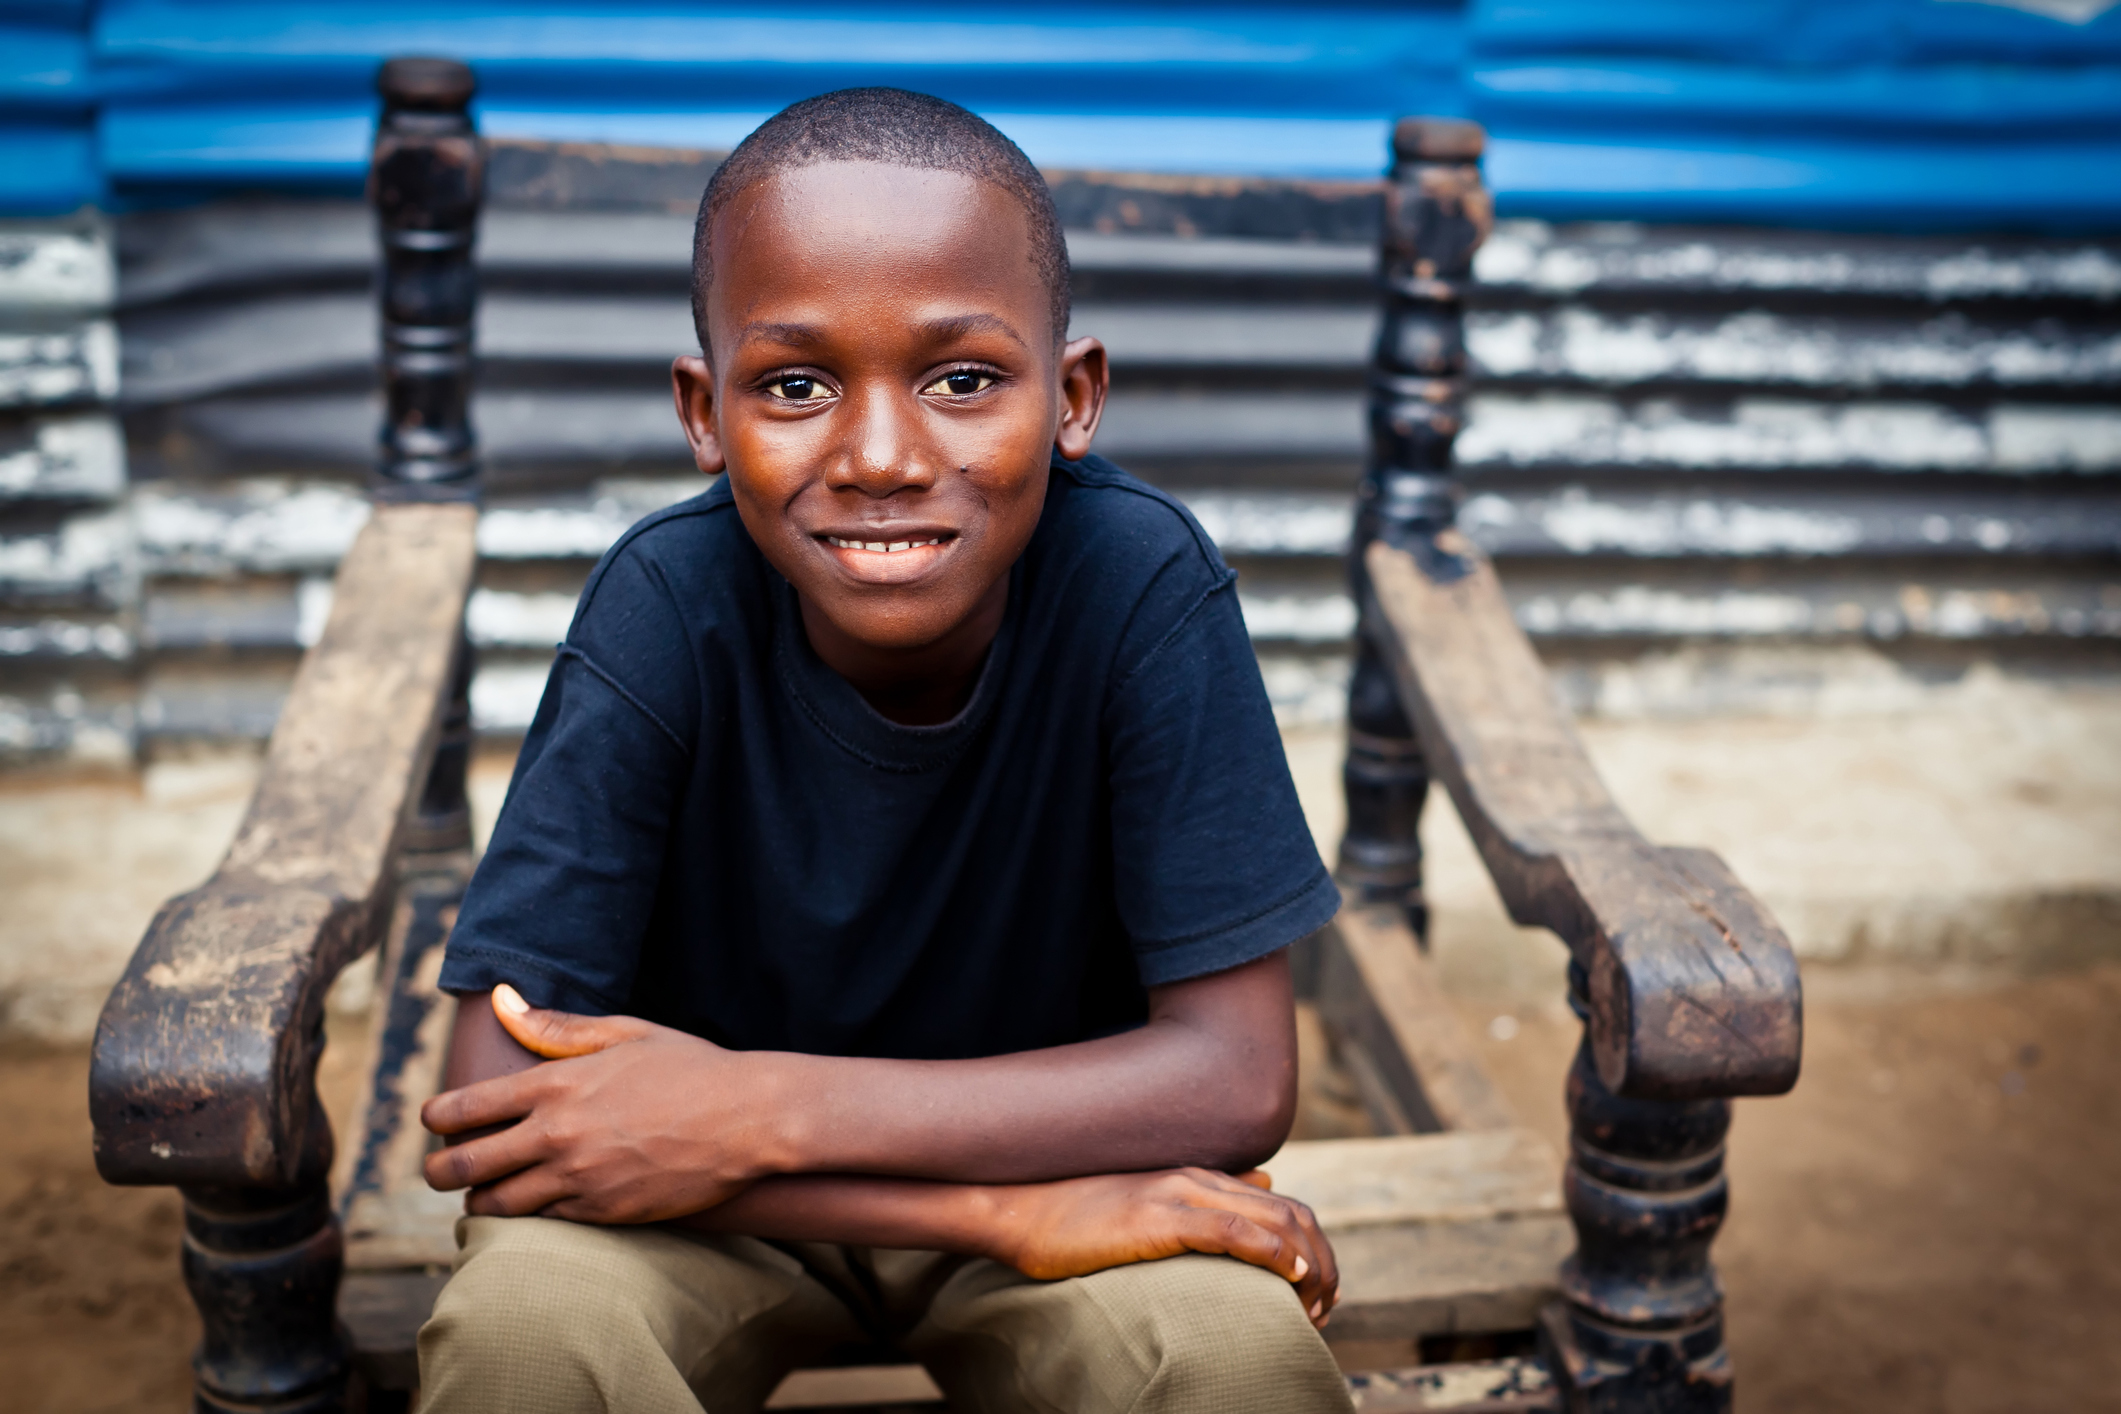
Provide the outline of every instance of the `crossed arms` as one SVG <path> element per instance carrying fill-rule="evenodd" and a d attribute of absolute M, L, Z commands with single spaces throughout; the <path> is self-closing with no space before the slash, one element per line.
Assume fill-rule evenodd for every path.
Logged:
<path fill-rule="evenodd" d="M 1073 1045 L 975 1061 L 904 1061 L 729 1051 L 687 1034 L 628 1017 L 590 1018 L 524 1008 L 510 988 L 463 997 L 443 1092 L 423 1107 L 423 1123 L 453 1142 L 426 1159 L 427 1180 L 440 1190 L 467 1189 L 473 1214 L 537 1214 L 602 1224 L 665 1222 L 759 1237 L 947 1250 L 989 1257 L 1046 1279 L 1189 1251 L 1224 1252 L 1288 1278 L 1319 1325 L 1338 1296 L 1334 1256 L 1308 1209 L 1241 1178 L 1281 1144 L 1295 1110 L 1295 1043 L 1288 963 L 1279 953 L 1231 970 L 1150 990 L 1150 1020 L 1136 1030 Z"/>

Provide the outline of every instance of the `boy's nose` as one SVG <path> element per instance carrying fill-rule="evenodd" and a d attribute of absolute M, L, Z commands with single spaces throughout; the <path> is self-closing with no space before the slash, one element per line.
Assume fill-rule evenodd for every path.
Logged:
<path fill-rule="evenodd" d="M 935 484 L 935 471 L 923 438 L 919 434 L 918 410 L 907 400 L 878 389 L 849 399 L 846 410 L 849 415 L 848 439 L 843 455 L 835 458 L 827 483 L 834 489 L 855 489 L 872 496 L 886 496 L 903 489 L 924 489 Z"/>

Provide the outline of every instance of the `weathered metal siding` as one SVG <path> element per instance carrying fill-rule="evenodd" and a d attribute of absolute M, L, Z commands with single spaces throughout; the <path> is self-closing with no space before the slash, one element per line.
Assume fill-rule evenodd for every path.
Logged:
<path fill-rule="evenodd" d="M 0 0 L 0 213 L 62 212 L 84 202 L 124 205 L 240 188 L 353 194 L 372 136 L 374 67 L 389 54 L 457 55 L 479 67 L 481 126 L 499 137 L 722 148 L 791 99 L 849 84 L 889 83 L 943 94 L 991 116 L 1044 166 L 1135 171 L 1370 177 L 1392 119 L 1406 113 L 1468 114 L 1490 130 L 1488 178 L 1505 215 L 1917 228 L 2112 229 L 2121 224 L 2121 184 L 2088 179 L 2121 166 L 2121 13 L 2107 0 L 1794 0 L 1741 4 L 1590 0 L 1175 0 L 1030 3 L 942 14 L 927 6 L 841 3 L 785 8 L 640 0 L 591 7 L 576 0 L 342 0 L 294 6 L 238 0 Z"/>
<path fill-rule="evenodd" d="M 1870 644 L 1958 661 L 1996 652 L 2114 666 L 2121 653 L 2121 245 L 2096 241 L 1834 236 L 1773 230 L 1505 223 L 1483 253 L 1467 335 L 1478 375 L 1459 449 L 1470 489 L 1461 522 L 1499 559 L 1520 620 L 1560 660 L 1683 644 Z M 124 217 L 117 229 L 126 462 L 97 399 L 110 393 L 98 227 L 36 236 L 34 261 L 84 260 L 76 298 L 19 349 L 16 404 L 42 399 L 0 475 L 0 652 L 8 741 L 28 751 L 267 730 L 295 656 L 322 623 L 331 568 L 367 513 L 359 486 L 378 428 L 370 218 L 356 203 L 226 203 Z M 1376 327 L 1372 188 L 1124 185 L 1056 174 L 1073 218 L 1079 329 L 1108 339 L 1117 373 L 1100 449 L 1181 494 L 1243 572 L 1241 594 L 1277 704 L 1287 718 L 1338 719 L 1351 612 L 1339 568 L 1363 444 L 1363 385 Z M 490 488 L 470 630 L 484 651 L 474 704 L 486 730 L 520 728 L 589 564 L 638 515 L 699 489 L 667 401 L 668 358 L 692 345 L 686 298 L 689 222 L 668 190 L 696 190 L 706 165 L 692 156 L 598 163 L 547 147 L 502 147 L 482 242 L 480 428 Z M 1174 233 L 1184 229 L 1339 235 L 1340 241 Z M 1109 230 L 1127 206 L 1150 232 Z"/>

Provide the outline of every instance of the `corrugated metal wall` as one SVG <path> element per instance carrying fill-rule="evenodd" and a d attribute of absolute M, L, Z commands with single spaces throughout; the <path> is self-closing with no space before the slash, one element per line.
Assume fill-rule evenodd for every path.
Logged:
<path fill-rule="evenodd" d="M 1242 570 L 1244 607 L 1285 720 L 1337 718 L 1351 613 L 1338 566 L 1362 452 L 1362 389 L 1376 311 L 1370 279 L 1387 120 L 1395 111 L 1468 109 L 1497 130 L 1489 168 L 1510 219 L 1483 253 L 1468 333 L 1477 381 L 1460 450 L 1469 480 L 1464 522 L 1501 560 L 1520 615 L 1581 705 L 1623 709 L 1645 680 L 1607 671 L 1649 653 L 1689 664 L 1655 691 L 1690 710 L 1817 694 L 1815 656 L 1870 648 L 1919 678 L 1998 659 L 2042 670 L 2114 672 L 2121 649 L 2121 240 L 2037 229 L 2121 225 L 2121 131 L 2113 117 L 2121 16 L 2088 4 L 2076 22 L 1989 4 L 1881 1 L 1708 9 L 1550 5 L 1019 9 L 1004 21 L 910 22 L 886 7 L 739 21 L 723 11 L 533 7 L 105 3 L 0 7 L 0 21 L 53 38 L 45 95 L 23 50 L 0 45 L 0 130 L 39 148 L 57 191 L 64 151 L 87 153 L 78 190 L 123 209 L 0 230 L 0 754 L 126 755 L 143 743 L 267 731 L 298 651 L 321 622 L 332 564 L 360 522 L 377 421 L 369 220 L 344 194 L 361 169 L 374 56 L 423 47 L 479 60 L 491 133 L 724 143 L 785 98 L 846 82 L 899 81 L 967 98 L 999 115 L 1053 171 L 1077 269 L 1078 330 L 1107 338 L 1117 377 L 1101 449 L 1184 495 Z M 667 405 L 667 359 L 691 343 L 685 300 L 688 217 L 711 157 L 500 141 L 484 235 L 479 422 L 492 488 L 472 630 L 484 650 L 476 710 L 488 731 L 521 726 L 587 566 L 633 517 L 697 487 Z M 1716 219 L 1712 225 L 1554 223 L 1522 215 Z M 1303 181 L 1231 183 L 1239 171 L 1304 174 Z M 1826 235 L 1803 222 L 1900 227 Z M 1769 665 L 1718 675 L 1760 645 Z M 1924 232 L 1950 222 L 2020 234 Z"/>
<path fill-rule="evenodd" d="M 53 212 L 238 187 L 354 189 L 368 140 L 373 66 L 388 53 L 454 54 L 480 66 L 485 131 L 522 138 L 725 149 L 766 114 L 803 95 L 855 83 L 893 83 L 939 93 L 989 114 L 1046 167 L 1368 177 L 1390 120 L 1406 112 L 1467 113 L 1495 135 L 1491 176 L 1507 215 L 1918 227 L 2088 227 L 2121 221 L 2121 183 L 2085 178 L 2121 169 L 2121 16 L 2108 0 L 1760 0 L 1712 6 L 1678 0 L 1398 0 L 1029 3 L 946 15 L 902 4 L 782 6 L 543 0 L 333 0 L 299 5 L 228 0 L 0 0 L 0 212 Z"/>

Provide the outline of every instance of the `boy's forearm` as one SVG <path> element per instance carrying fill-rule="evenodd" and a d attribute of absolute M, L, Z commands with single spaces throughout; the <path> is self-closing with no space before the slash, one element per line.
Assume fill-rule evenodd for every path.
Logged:
<path fill-rule="evenodd" d="M 1281 1145 L 1293 1116 L 1295 1077 L 1293 1015 L 1286 961 L 1278 954 L 1226 973 L 1169 988 L 1147 1026 L 1094 1041 L 983 1060 L 916 1062 L 778 1054 L 748 1056 L 775 1111 L 779 1172 L 880 1174 L 975 1184 L 1012 1183 L 1193 1165 L 1232 1172 L 1256 1166 Z"/>
<path fill-rule="evenodd" d="M 1284 1141 L 1295 1107 L 1295 1043 L 1288 966 L 1279 954 L 1228 971 L 1152 990 L 1150 1020 L 1138 1029 L 1092 1041 L 982 1060 L 900 1061 L 725 1050 L 688 1034 L 629 1017 L 579 1017 L 527 1009 L 512 990 L 463 998 L 444 1092 L 422 1106 L 422 1121 L 451 1144 L 426 1159 L 427 1178 L 438 1188 L 493 1187 L 480 1201 L 499 1214 L 579 1200 L 591 1221 L 634 1221 L 704 1209 L 763 1179 L 794 1174 L 850 1174 L 977 1184 L 1011 1184 L 1192 1166 L 1231 1173 L 1257 1166 Z M 535 1053 L 554 1062 L 511 1075 Z M 494 1009 L 508 1002 L 506 1029 Z"/>
<path fill-rule="evenodd" d="M 820 1174 L 764 1179 L 729 1201 L 675 1221 L 675 1225 L 705 1231 L 788 1241 L 811 1241 L 952 1252 L 1008 1260 L 1007 1245 L 991 1190 L 978 1185 L 904 1179 Z"/>

